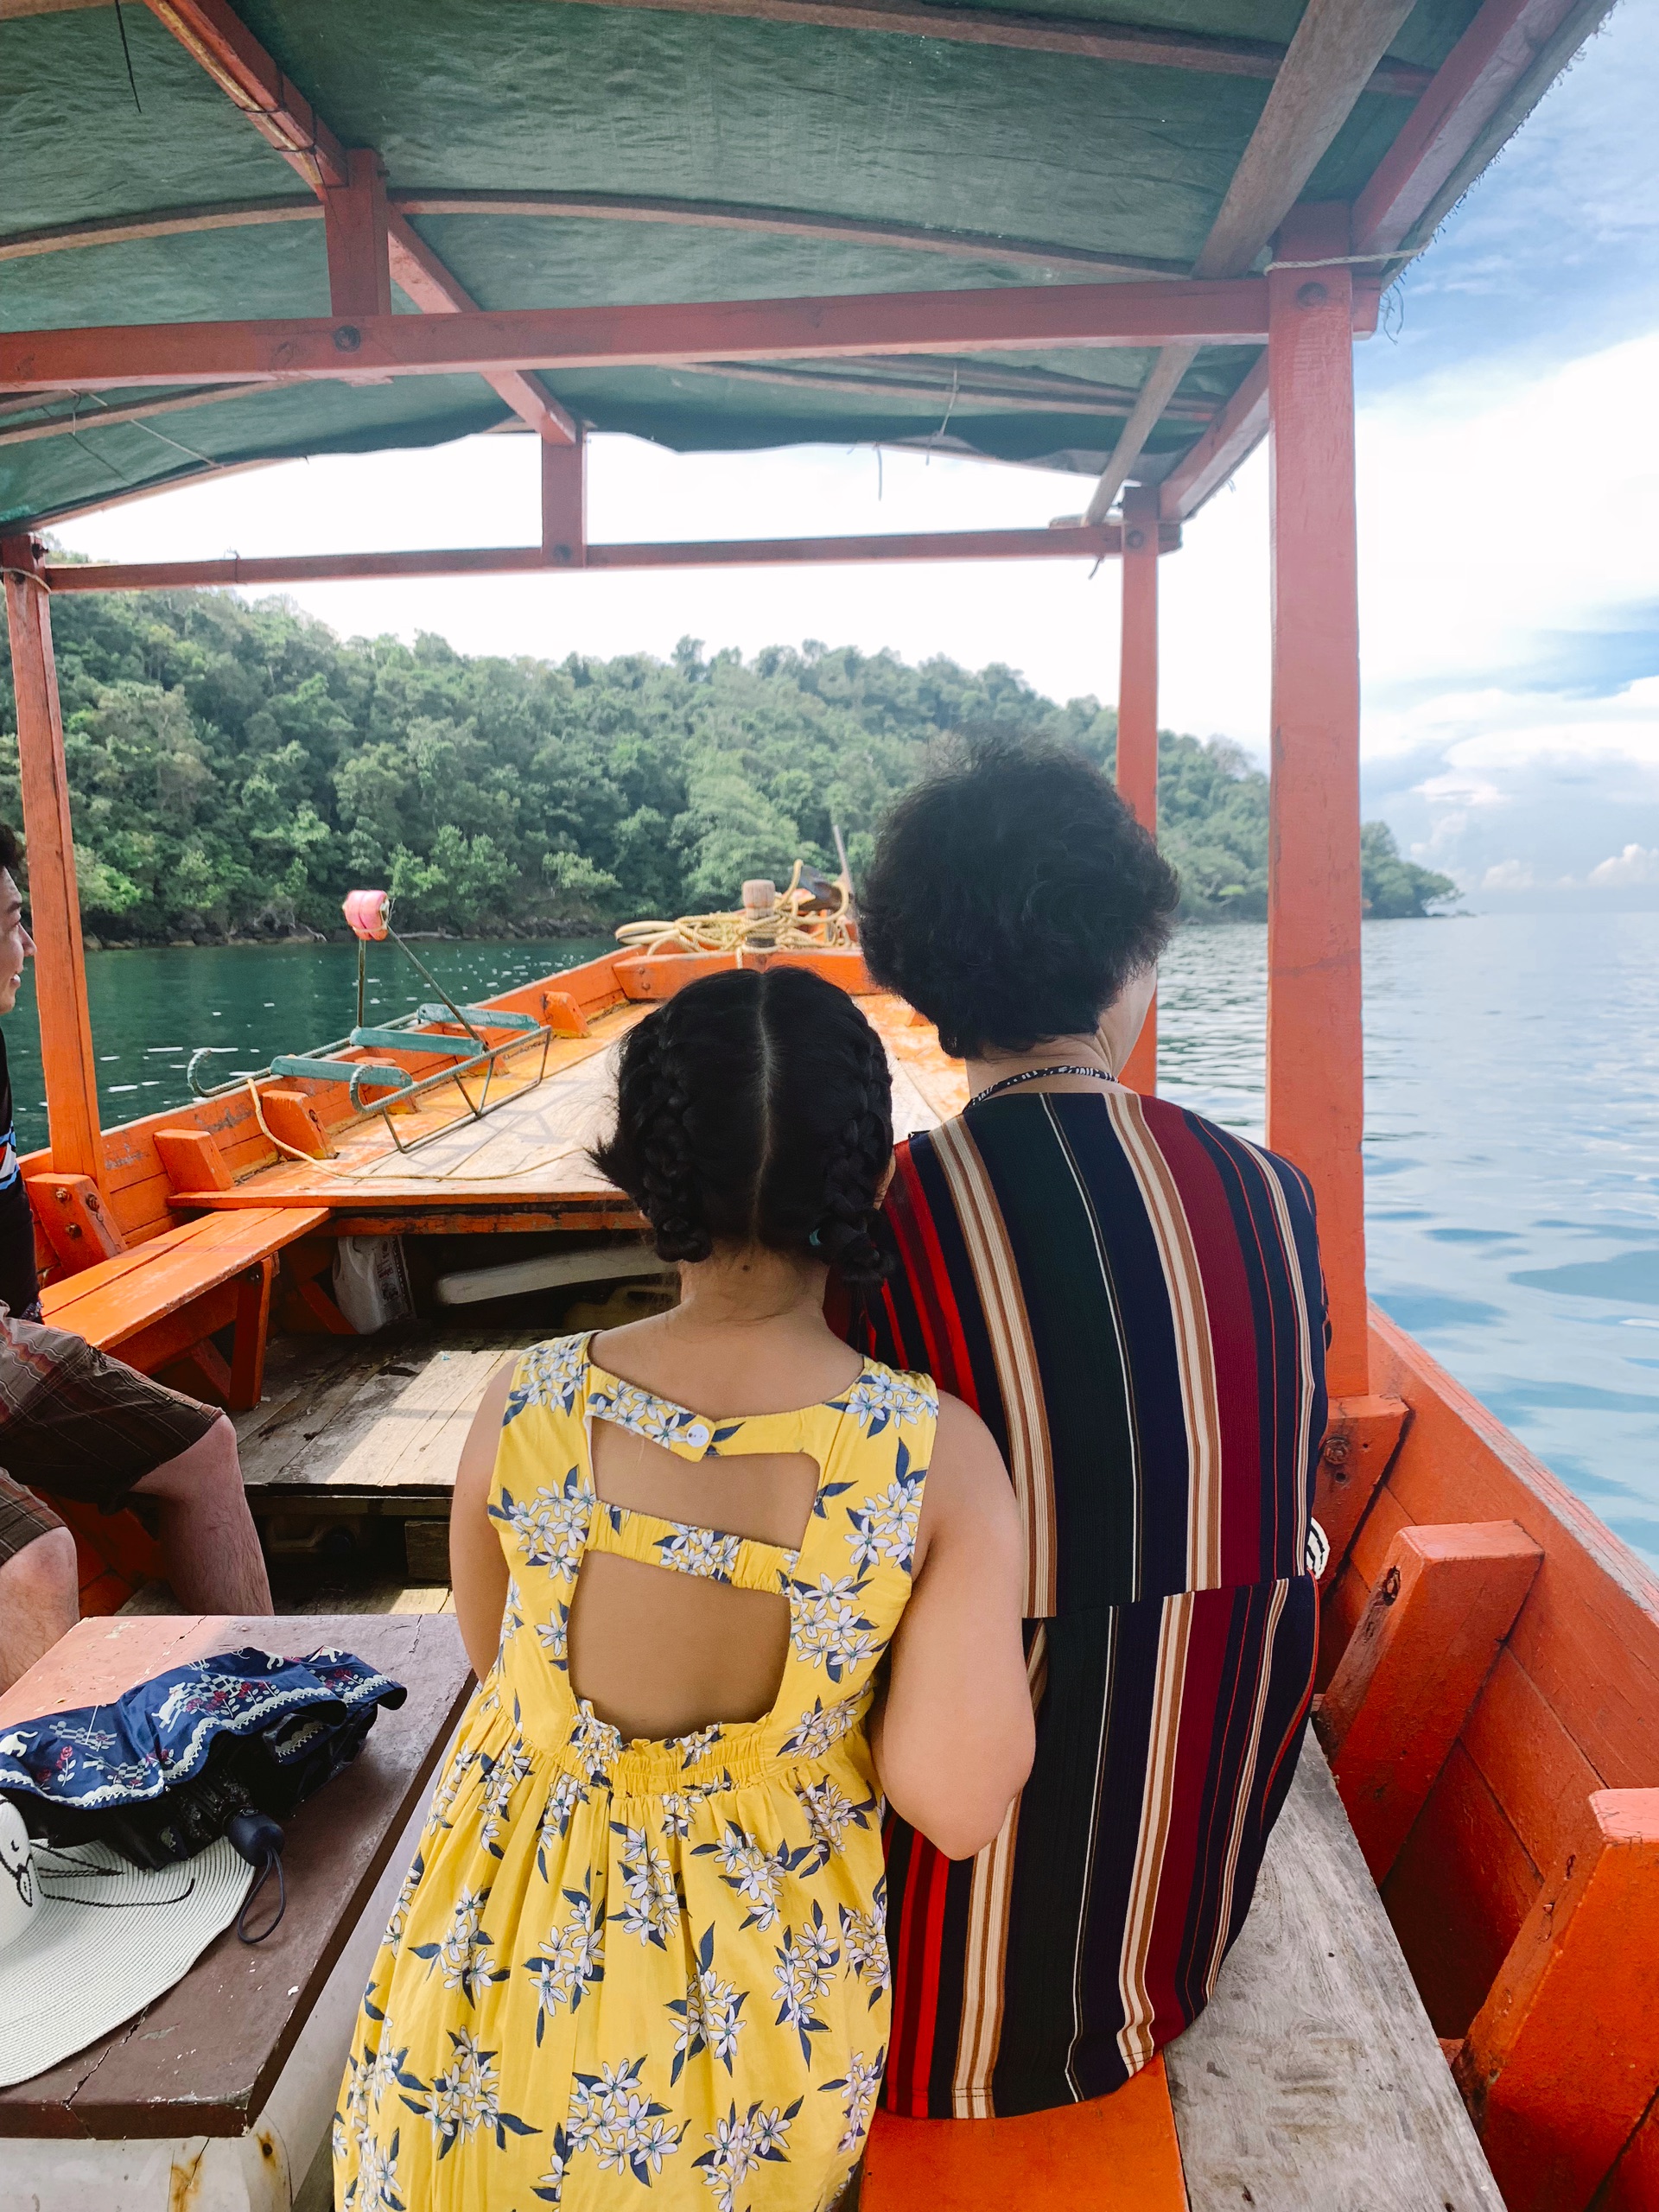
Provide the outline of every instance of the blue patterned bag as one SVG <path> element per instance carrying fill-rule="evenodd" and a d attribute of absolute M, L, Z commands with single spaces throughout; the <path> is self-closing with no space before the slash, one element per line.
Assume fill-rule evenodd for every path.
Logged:
<path fill-rule="evenodd" d="M 379 1708 L 404 1703 L 404 1687 L 350 1653 L 328 1649 L 292 1660 L 249 1646 L 186 1662 L 129 1690 L 115 1701 L 27 1720 L 0 1732 L 0 1792 L 17 1807 L 33 1835 L 57 1847 L 99 1840 L 139 1866 L 160 1866 L 194 1856 L 249 1814 L 280 1821 L 357 1755 Z"/>

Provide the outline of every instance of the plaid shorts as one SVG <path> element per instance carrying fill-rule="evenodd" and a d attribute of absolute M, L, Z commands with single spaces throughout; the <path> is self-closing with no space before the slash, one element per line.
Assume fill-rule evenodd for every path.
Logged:
<path fill-rule="evenodd" d="M 62 1522 L 34 1491 L 117 1511 L 143 1478 L 198 1441 L 221 1416 L 221 1410 L 167 1388 L 69 1332 L 14 1316 L 0 1302 L 0 1563 Z"/>

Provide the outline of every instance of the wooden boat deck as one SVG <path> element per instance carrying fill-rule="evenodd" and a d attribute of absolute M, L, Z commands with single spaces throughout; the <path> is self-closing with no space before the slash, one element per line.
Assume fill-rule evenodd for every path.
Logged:
<path fill-rule="evenodd" d="M 330 1129 L 334 1157 L 314 1163 L 292 1160 L 257 1168 L 229 1189 L 177 1192 L 175 1206 L 210 1209 L 327 1206 L 346 1230 L 361 1217 L 370 1228 L 414 1216 L 450 1226 L 483 1212 L 503 1229 L 529 1211 L 535 1225 L 599 1226 L 626 1211 L 585 1155 L 606 1127 L 614 1078 L 613 1046 L 651 1007 L 635 1001 L 613 1007 L 591 1021 L 587 1036 L 555 1039 L 548 1047 L 545 1076 L 539 1038 L 507 1058 L 490 1080 L 489 1110 L 476 1119 L 454 1082 L 435 1088 L 393 1116 L 397 1134 L 379 1115 Z M 932 1030 L 890 995 L 876 994 L 860 1000 L 887 1045 L 893 1072 L 895 1135 L 929 1128 L 959 1108 L 966 1097 L 962 1065 L 945 1057 Z M 484 1095 L 481 1078 L 467 1075 L 465 1086 L 475 1102 Z"/>

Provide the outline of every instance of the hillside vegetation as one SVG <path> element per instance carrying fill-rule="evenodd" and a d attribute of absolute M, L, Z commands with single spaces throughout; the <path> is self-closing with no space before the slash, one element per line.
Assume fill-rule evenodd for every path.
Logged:
<path fill-rule="evenodd" d="M 991 723 L 1049 732 L 1111 766 L 1116 716 L 1090 698 L 1056 705 L 1000 665 L 972 672 L 941 658 L 912 668 L 894 657 L 815 645 L 707 657 L 688 639 L 667 664 L 639 654 L 607 660 L 465 658 L 436 637 L 346 640 L 282 602 L 246 603 L 221 593 L 63 596 L 53 609 L 85 925 L 105 943 L 134 943 L 339 930 L 341 896 L 358 884 L 390 887 L 403 925 L 474 933 L 561 931 L 731 905 L 745 876 L 785 877 L 797 855 L 834 869 L 833 823 L 841 824 L 856 875 L 885 811 L 951 732 Z M 1234 746 L 1166 734 L 1160 738 L 1161 842 L 1180 872 L 1190 918 L 1262 918 L 1266 905 L 1267 780 Z M 1416 915 L 1456 887 L 1401 859 L 1383 823 L 1364 830 L 1365 892 L 1376 915 Z M 0 817 L 21 821 L 9 663 L 0 696 Z"/>

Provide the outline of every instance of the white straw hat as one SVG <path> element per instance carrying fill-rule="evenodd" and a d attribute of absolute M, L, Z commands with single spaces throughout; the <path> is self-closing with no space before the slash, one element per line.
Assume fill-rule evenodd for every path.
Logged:
<path fill-rule="evenodd" d="M 192 1859 L 152 1871 L 132 1866 L 105 1845 L 92 1843 L 62 1850 L 32 1847 L 22 1816 L 10 1800 L 0 1796 L 0 2087 L 29 2080 L 102 2037 L 179 1982 L 213 1938 L 237 1917 L 256 1872 L 224 1838 Z"/>

